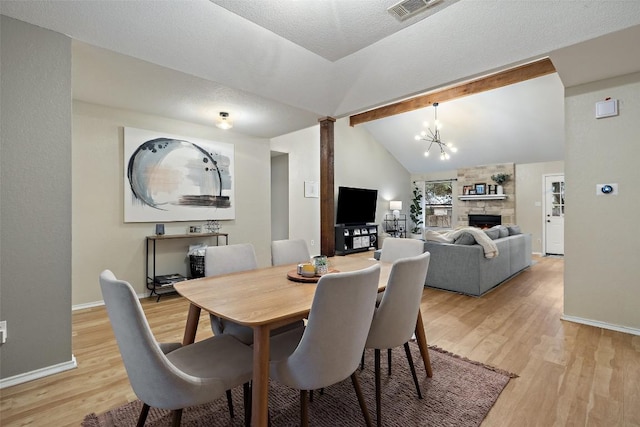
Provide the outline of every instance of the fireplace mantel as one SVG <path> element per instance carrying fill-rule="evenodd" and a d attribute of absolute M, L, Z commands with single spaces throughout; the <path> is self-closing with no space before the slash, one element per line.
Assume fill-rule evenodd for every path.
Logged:
<path fill-rule="evenodd" d="M 458 196 L 458 199 L 463 201 L 482 200 L 503 200 L 507 198 L 507 195 L 503 194 L 500 195 L 496 194 L 492 194 L 488 195 L 462 195 Z"/>

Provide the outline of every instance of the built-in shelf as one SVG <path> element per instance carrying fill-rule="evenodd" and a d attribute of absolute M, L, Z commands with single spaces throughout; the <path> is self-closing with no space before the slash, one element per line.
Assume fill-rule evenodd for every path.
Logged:
<path fill-rule="evenodd" d="M 489 195 L 462 195 L 458 196 L 459 201 L 460 200 L 466 201 L 479 200 L 503 200 L 507 198 L 507 195 L 503 194 L 500 195 L 496 194 L 491 194 Z"/>

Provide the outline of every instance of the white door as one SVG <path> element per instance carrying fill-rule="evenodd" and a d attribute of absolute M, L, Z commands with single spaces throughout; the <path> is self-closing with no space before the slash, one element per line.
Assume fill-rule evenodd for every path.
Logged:
<path fill-rule="evenodd" d="M 564 225 L 565 203 L 565 190 L 564 175 L 551 175 L 545 177 L 545 254 L 551 254 L 564 255 Z"/>

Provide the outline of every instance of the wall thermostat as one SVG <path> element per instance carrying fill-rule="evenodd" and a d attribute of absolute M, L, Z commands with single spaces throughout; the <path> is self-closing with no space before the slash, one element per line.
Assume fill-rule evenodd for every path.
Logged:
<path fill-rule="evenodd" d="M 618 193 L 618 185 L 619 184 L 616 183 L 612 184 L 597 184 L 596 191 L 596 195 L 617 195 Z"/>

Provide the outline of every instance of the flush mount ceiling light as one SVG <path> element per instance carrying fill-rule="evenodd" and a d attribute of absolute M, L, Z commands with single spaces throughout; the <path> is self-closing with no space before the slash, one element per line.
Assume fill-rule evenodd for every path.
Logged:
<path fill-rule="evenodd" d="M 216 127 L 225 130 L 229 129 L 233 127 L 233 122 L 231 118 L 229 117 L 229 113 L 225 112 L 220 112 L 219 115 L 218 119 L 216 121 Z"/>
<path fill-rule="evenodd" d="M 435 118 L 434 129 L 429 128 L 429 123 L 425 121 L 423 124 L 426 129 L 414 137 L 416 141 L 425 141 L 429 143 L 428 147 L 424 154 L 428 158 L 431 147 L 436 144 L 440 151 L 440 160 L 449 160 L 450 155 L 447 150 L 453 153 L 457 152 L 457 148 L 454 147 L 452 143 L 444 143 L 441 141 L 440 132 L 442 125 L 437 118 L 437 112 L 438 102 L 433 102 Z"/>

